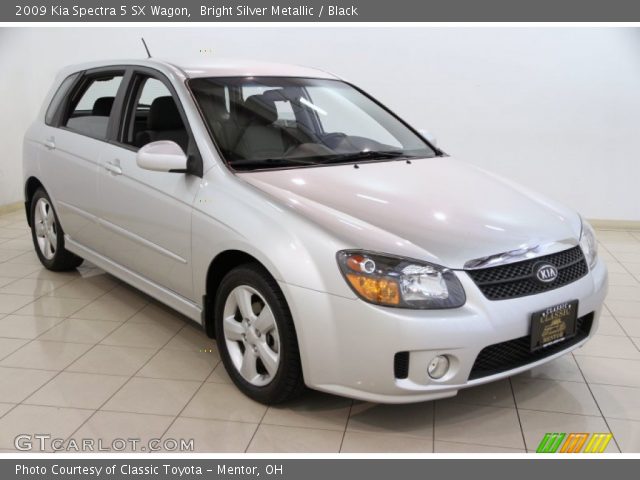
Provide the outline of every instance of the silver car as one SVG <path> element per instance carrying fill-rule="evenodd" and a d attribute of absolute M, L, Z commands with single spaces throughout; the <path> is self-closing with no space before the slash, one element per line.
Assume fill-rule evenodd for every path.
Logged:
<path fill-rule="evenodd" d="M 85 259 L 201 324 L 216 341 L 226 370 L 240 390 L 259 402 L 276 403 L 293 398 L 306 387 L 369 401 L 401 403 L 454 396 L 459 389 L 503 378 L 557 358 L 584 344 L 595 333 L 607 286 L 607 269 L 598 256 L 594 231 L 577 213 L 512 183 L 447 155 L 430 140 L 360 89 L 328 73 L 304 67 L 256 63 L 175 63 L 149 59 L 85 64 L 63 69 L 24 141 L 25 205 L 36 251 L 45 268 L 57 271 L 74 269 Z"/>

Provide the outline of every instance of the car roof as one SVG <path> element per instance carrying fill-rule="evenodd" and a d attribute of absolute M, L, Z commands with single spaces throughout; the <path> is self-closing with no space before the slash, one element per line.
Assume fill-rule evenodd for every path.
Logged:
<path fill-rule="evenodd" d="M 96 68 L 127 65 L 150 67 L 163 71 L 170 70 L 174 73 L 187 78 L 214 77 L 257 76 L 274 76 L 337 79 L 335 75 L 319 69 L 304 66 L 257 61 L 215 58 L 207 59 L 200 58 L 188 60 L 175 60 L 150 58 L 152 59 L 133 59 L 96 61 L 73 65 L 64 69 L 62 73 L 67 74 L 79 71 Z"/>

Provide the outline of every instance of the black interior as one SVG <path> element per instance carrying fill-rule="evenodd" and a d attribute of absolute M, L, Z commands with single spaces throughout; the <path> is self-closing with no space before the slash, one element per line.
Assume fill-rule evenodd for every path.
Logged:
<path fill-rule="evenodd" d="M 300 98 L 306 97 L 304 90 L 298 87 L 287 87 L 270 89 L 242 100 L 239 89 L 230 91 L 227 104 L 227 93 L 221 85 L 209 84 L 205 95 L 199 92 L 198 99 L 202 107 L 208 114 L 206 118 L 221 150 L 231 164 L 240 164 L 249 159 L 268 159 L 318 157 L 367 149 L 382 149 L 390 147 L 366 138 L 350 136 L 338 132 L 316 133 L 320 128 L 312 111 L 300 104 Z M 278 111 L 278 102 L 286 103 L 294 118 L 281 118 Z"/>
<path fill-rule="evenodd" d="M 166 140 L 174 141 L 185 151 L 187 150 L 188 140 L 188 134 L 183 122 L 176 104 L 174 100 L 171 96 L 165 96 L 154 99 L 148 111 L 140 110 L 136 111 L 136 119 L 134 127 L 134 141 L 136 146 L 141 147 L 153 141 Z M 145 129 L 140 129 L 142 121 L 146 122 Z"/>
<path fill-rule="evenodd" d="M 114 103 L 115 97 L 99 97 L 94 103 L 92 110 L 91 115 L 96 116 L 104 116 L 109 117 Z"/>
<path fill-rule="evenodd" d="M 208 95 L 200 97 L 204 108 L 213 113 L 210 118 L 212 130 L 216 133 L 220 148 L 227 153 L 232 153 L 231 157 L 238 159 L 267 158 L 276 158 L 296 155 L 296 149 L 303 145 L 314 145 L 312 129 L 305 125 L 310 121 L 307 112 L 302 110 L 289 99 L 301 96 L 301 91 L 290 92 L 280 88 L 265 91 L 261 94 L 251 95 L 243 101 L 239 98 L 232 98 L 228 109 L 225 103 L 224 88 L 217 89 L 213 88 Z M 292 120 L 280 119 L 276 102 L 288 102 L 297 117 Z M 327 154 L 323 148 L 318 154 Z"/>

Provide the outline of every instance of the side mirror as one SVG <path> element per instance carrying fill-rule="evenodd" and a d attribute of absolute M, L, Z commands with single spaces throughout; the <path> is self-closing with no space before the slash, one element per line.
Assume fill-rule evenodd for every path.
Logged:
<path fill-rule="evenodd" d="M 140 168 L 153 171 L 181 173 L 187 172 L 187 157 L 179 145 L 172 141 L 156 141 L 147 144 L 140 148 L 136 157 L 136 163 Z"/>
<path fill-rule="evenodd" d="M 435 136 L 434 136 L 428 131 L 424 129 L 419 129 L 418 132 L 424 139 L 432 145 L 437 147 L 437 140 Z"/>

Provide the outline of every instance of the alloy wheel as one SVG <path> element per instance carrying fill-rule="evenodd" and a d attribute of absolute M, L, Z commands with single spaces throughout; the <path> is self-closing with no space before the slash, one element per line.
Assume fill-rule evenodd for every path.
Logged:
<path fill-rule="evenodd" d="M 280 360 L 280 338 L 276 321 L 272 310 L 262 295 L 255 289 L 247 285 L 242 285 L 233 289 L 226 299 L 223 312 L 223 330 L 228 353 L 235 368 L 246 381 L 255 386 L 262 387 L 272 382 L 278 371 Z"/>
<path fill-rule="evenodd" d="M 35 207 L 34 218 L 35 233 L 39 249 L 42 254 L 47 260 L 51 260 L 55 256 L 57 247 L 57 226 L 55 216 L 52 208 L 48 200 L 44 198 L 39 198 Z"/>

